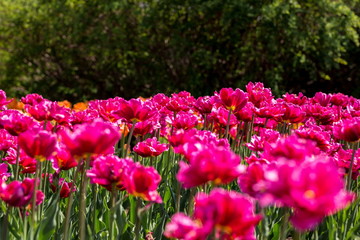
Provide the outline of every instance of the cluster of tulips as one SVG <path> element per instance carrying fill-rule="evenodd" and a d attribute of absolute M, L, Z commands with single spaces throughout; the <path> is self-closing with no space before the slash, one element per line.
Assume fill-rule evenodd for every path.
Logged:
<path fill-rule="evenodd" d="M 360 216 L 357 203 L 358 179 L 360 164 L 360 100 L 340 93 L 335 94 L 317 93 L 310 98 L 300 94 L 286 94 L 276 99 L 270 90 L 259 83 L 250 82 L 244 91 L 240 89 L 224 88 L 210 96 L 196 98 L 186 91 L 170 95 L 158 94 L 148 99 L 141 98 L 126 100 L 120 97 L 72 105 L 67 102 L 53 102 L 37 94 L 26 95 L 19 100 L 7 99 L 5 91 L 0 90 L 0 203 L 1 239 L 166 239 L 202 240 L 211 239 L 251 240 L 256 239 L 353 239 L 360 231 Z"/>

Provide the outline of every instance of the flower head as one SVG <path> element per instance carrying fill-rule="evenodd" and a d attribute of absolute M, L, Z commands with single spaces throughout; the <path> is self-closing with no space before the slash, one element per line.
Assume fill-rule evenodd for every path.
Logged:
<path fill-rule="evenodd" d="M 210 222 L 218 235 L 226 236 L 233 239 L 255 239 L 255 227 L 261 220 L 262 216 L 254 214 L 254 203 L 246 197 L 233 191 L 227 191 L 223 189 L 215 189 L 211 191 L 209 195 L 203 194 L 197 194 L 195 201 L 195 205 L 194 218 L 200 220 L 206 227 Z"/>
<path fill-rule="evenodd" d="M 138 163 L 134 163 L 130 168 L 127 176 L 124 181 L 124 185 L 127 191 L 131 194 L 135 196 L 140 197 L 147 201 L 150 201 L 159 203 L 163 202 L 161 197 L 156 190 L 161 181 L 161 177 L 158 173 L 155 168 L 151 167 L 147 167 L 143 166 Z"/>
<path fill-rule="evenodd" d="M 181 111 L 177 113 L 175 118 L 172 121 L 172 126 L 178 129 L 190 129 L 195 127 L 198 123 L 198 119 L 195 115 L 188 112 L 183 112 Z"/>
<path fill-rule="evenodd" d="M 13 100 L 7 100 L 6 94 L 5 91 L 4 91 L 0 89 L 0 110 L 3 110 L 7 108 L 5 106 L 11 102 Z"/>
<path fill-rule="evenodd" d="M 44 160 L 49 158 L 54 152 L 56 149 L 57 140 L 55 135 L 45 130 L 33 129 L 31 129 L 19 135 L 18 139 L 19 145 L 24 151 L 26 154 L 33 158 L 36 158 L 40 160 Z"/>
<path fill-rule="evenodd" d="M 360 118 L 356 117 L 357 118 L 345 119 L 344 119 L 340 121 L 333 126 L 333 132 L 334 136 L 338 139 L 347 141 L 348 142 L 354 142 L 359 140 L 360 138 Z"/>
<path fill-rule="evenodd" d="M 229 150 L 221 147 L 217 147 L 209 146 L 210 147 L 203 146 L 189 158 L 189 164 L 184 162 L 180 162 L 180 169 L 177 175 L 177 178 L 184 188 L 189 188 L 197 186 L 204 184 L 208 182 L 212 182 L 217 185 L 222 184 L 226 184 L 236 179 L 243 170 L 244 166 L 240 165 L 240 158 L 235 154 Z"/>
<path fill-rule="evenodd" d="M 18 181 L 14 181 L 7 185 L 3 182 L 1 183 L 0 190 L 0 198 L 9 205 L 15 207 L 23 207 L 29 204 L 33 194 L 34 189 L 35 179 L 25 178 L 22 182 Z M 37 201 L 37 205 L 41 203 L 41 197 L 44 197 L 43 196 L 42 192 L 38 190 L 36 195 L 39 201 Z"/>
<path fill-rule="evenodd" d="M 131 99 L 128 101 L 124 100 L 120 102 L 119 109 L 120 110 L 117 110 L 113 111 L 113 115 L 118 119 L 124 119 L 126 122 L 131 123 L 141 122 L 149 119 L 154 116 L 156 112 L 149 107 L 142 101 L 139 99 Z"/>
<path fill-rule="evenodd" d="M 7 130 L 10 134 L 14 136 L 18 136 L 19 134 L 28 130 L 29 129 L 38 125 L 32 118 L 24 115 L 18 111 L 16 110 L 5 110 L 0 113 L 0 128 L 3 128 Z"/>
<path fill-rule="evenodd" d="M 207 229 L 204 229 L 200 221 L 197 221 L 189 217 L 182 213 L 176 213 L 176 214 L 172 216 L 171 221 L 166 226 L 164 234 L 167 238 L 173 238 L 187 240 L 202 240 L 206 239 L 207 235 L 209 234 Z"/>
<path fill-rule="evenodd" d="M 74 157 L 71 154 L 64 146 L 58 146 L 55 152 L 50 158 L 53 168 L 58 172 L 62 170 L 68 170 L 77 166 L 78 164 Z"/>
<path fill-rule="evenodd" d="M 143 157 L 151 157 L 158 156 L 169 148 L 166 144 L 162 144 L 158 141 L 156 137 L 152 138 L 149 138 L 142 142 L 140 142 L 134 146 L 133 151 Z"/>
<path fill-rule="evenodd" d="M 116 142 L 120 139 L 120 134 L 117 128 L 111 124 L 98 120 L 91 123 L 87 123 L 79 124 L 75 126 L 73 131 L 66 130 L 61 132 L 60 134 L 62 142 L 73 156 L 82 157 L 85 155 L 94 154 L 96 155 L 101 154 L 110 154 L 114 152 L 114 146 Z"/>
<path fill-rule="evenodd" d="M 219 98 L 221 102 L 225 107 L 227 109 L 231 111 L 236 112 L 242 109 L 246 104 L 248 100 L 247 94 L 238 88 L 234 90 L 231 88 L 225 88 L 221 89 L 218 95 Z"/>
<path fill-rule="evenodd" d="M 264 102 L 270 102 L 273 98 L 271 90 L 272 89 L 266 88 L 265 89 L 263 83 L 259 82 L 254 83 L 250 82 L 246 85 L 246 90 L 248 94 L 249 100 L 251 102 L 257 107 L 260 107 L 261 103 Z"/>
<path fill-rule="evenodd" d="M 0 182 L 2 181 L 6 181 L 8 177 L 12 176 L 10 175 L 12 174 L 8 172 L 8 165 L 5 163 L 0 163 Z"/>
<path fill-rule="evenodd" d="M 51 174 L 49 177 L 50 187 L 53 192 L 56 192 L 60 187 L 60 198 L 66 198 L 70 196 L 71 191 L 74 192 L 76 191 L 76 188 L 74 187 L 72 182 L 66 182 L 65 179 L 61 178 L 55 177 Z"/>
<path fill-rule="evenodd" d="M 181 213 L 177 213 L 172 217 L 171 222 L 166 225 L 165 236 L 173 238 L 188 240 L 203 240 L 208 239 L 214 232 L 216 239 L 228 239 L 251 240 L 255 240 L 255 227 L 259 222 L 261 220 L 262 216 L 254 214 L 254 207 L 253 202 L 246 197 L 233 191 L 227 191 L 223 189 L 213 189 L 209 195 L 201 193 L 196 196 L 195 201 L 195 210 L 193 216 L 189 217 Z"/>
<path fill-rule="evenodd" d="M 93 161 L 93 165 L 91 169 L 87 171 L 87 176 L 91 179 L 91 183 L 95 183 L 105 188 L 109 191 L 114 191 L 115 187 L 121 190 L 124 190 L 124 182 L 129 170 L 132 166 L 134 164 L 131 159 L 122 159 L 116 156 L 112 155 L 108 155 L 106 156 L 101 156 L 97 158 Z"/>

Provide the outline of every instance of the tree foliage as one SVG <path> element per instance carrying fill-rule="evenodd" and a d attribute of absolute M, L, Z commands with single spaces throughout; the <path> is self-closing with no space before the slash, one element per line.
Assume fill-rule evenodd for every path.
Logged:
<path fill-rule="evenodd" d="M 158 92 L 169 92 L 186 89 L 196 95 L 210 94 L 221 87 L 241 87 L 249 81 L 261 81 L 276 91 L 304 91 L 310 94 L 316 91 L 338 91 L 359 96 L 360 92 L 355 86 L 360 83 L 359 58 L 359 0 L 213 0 L 126 0 L 122 1 L 112 0 L 105 1 L 97 0 L 1 0 L 0 5 L 0 81 L 2 88 L 14 95 L 21 95 L 31 92 L 37 92 L 51 99 L 79 100 L 93 98 L 107 98 L 117 95 L 127 98 L 141 95 L 148 96 Z"/>

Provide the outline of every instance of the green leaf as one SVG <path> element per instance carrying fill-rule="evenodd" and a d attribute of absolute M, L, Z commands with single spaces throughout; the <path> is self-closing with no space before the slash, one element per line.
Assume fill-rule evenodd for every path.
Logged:
<path fill-rule="evenodd" d="M 55 232 L 57 224 L 57 216 L 60 210 L 59 209 L 59 197 L 60 193 L 58 192 L 59 193 L 53 195 L 49 202 L 48 208 L 45 211 L 43 220 L 40 222 L 37 233 L 37 239 L 40 240 L 48 240 Z"/>

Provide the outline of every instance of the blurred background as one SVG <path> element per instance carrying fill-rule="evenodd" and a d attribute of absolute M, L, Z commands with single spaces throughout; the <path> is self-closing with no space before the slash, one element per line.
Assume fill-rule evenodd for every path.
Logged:
<path fill-rule="evenodd" d="M 317 91 L 339 92 L 360 98 L 360 51 L 359 44 L 360 22 L 360 0 L 154 0 L 0 0 L 0 88 L 6 91 L 7 95 L 13 97 L 35 92 L 51 100 L 68 100 L 73 102 L 94 99 L 103 99 L 118 96 L 128 99 L 132 97 L 148 97 L 160 92 L 168 94 L 176 91 L 187 90 L 195 96 L 208 95 L 224 87 L 243 87 L 250 81 L 259 81 L 272 89 L 275 95 L 280 96 L 286 92 L 295 93 L 301 92 L 310 97 Z"/>

